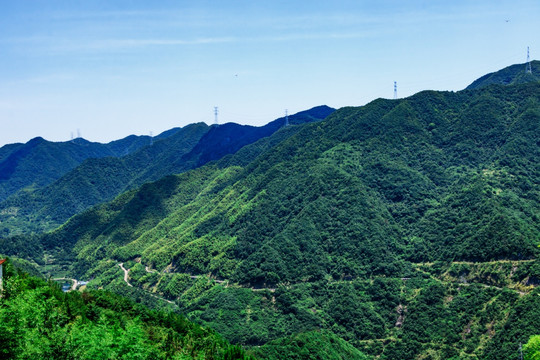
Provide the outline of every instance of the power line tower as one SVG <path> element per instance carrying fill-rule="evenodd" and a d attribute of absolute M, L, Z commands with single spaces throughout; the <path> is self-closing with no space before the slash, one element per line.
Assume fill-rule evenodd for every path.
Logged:
<path fill-rule="evenodd" d="M 214 107 L 214 124 L 217 125 L 218 125 L 218 107 Z"/>
<path fill-rule="evenodd" d="M 397 99 L 397 83 L 398 82 L 394 81 L 394 96 L 393 98 L 394 100 Z"/>
<path fill-rule="evenodd" d="M 150 138 L 150 146 L 153 146 L 153 133 L 151 130 L 149 134 Z"/>
<path fill-rule="evenodd" d="M 532 74 L 531 62 L 530 61 L 529 47 L 527 47 L 527 60 L 526 69 L 526 73 Z"/>
<path fill-rule="evenodd" d="M 288 113 L 288 109 L 286 109 L 285 112 L 285 126 L 289 126 Z"/>

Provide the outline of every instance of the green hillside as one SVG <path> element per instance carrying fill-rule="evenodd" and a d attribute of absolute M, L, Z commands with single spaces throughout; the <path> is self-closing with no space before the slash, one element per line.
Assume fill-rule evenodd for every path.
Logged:
<path fill-rule="evenodd" d="M 119 261 L 140 257 L 144 263 L 160 269 L 172 263 L 177 269 L 188 268 L 197 273 L 212 273 L 242 283 L 275 284 L 300 280 L 306 268 L 310 268 L 309 275 L 316 278 L 386 274 L 408 271 L 407 261 L 531 259 L 538 253 L 539 230 L 538 211 L 538 82 L 514 87 L 491 87 L 484 90 L 455 93 L 424 92 L 400 101 L 378 100 L 364 107 L 341 109 L 324 122 L 306 126 L 295 135 L 281 142 L 244 167 L 221 168 L 213 166 L 143 186 L 140 190 L 123 195 L 111 203 L 75 218 L 59 230 L 44 238 L 48 247 L 74 245 L 99 249 L 104 245 L 113 247 Z M 209 245 L 231 262 L 229 267 L 217 266 L 204 257 L 202 264 L 191 261 L 192 252 L 208 250 Z"/>
<path fill-rule="evenodd" d="M 180 173 L 237 152 L 246 146 L 271 135 L 284 126 L 285 119 L 277 119 L 264 126 L 256 127 L 231 123 L 210 127 L 203 123 L 193 124 L 157 136 L 151 146 L 146 146 L 137 151 L 122 157 L 90 158 L 48 186 L 31 191 L 29 190 L 0 203 L 0 217 L 3 227 L 0 231 L 0 237 L 18 234 L 38 233 L 51 230 L 59 226 L 70 218 L 94 205 L 110 200 L 123 192 L 140 186 L 146 182 L 157 180 L 167 175 Z M 335 110 L 326 106 L 320 106 L 289 116 L 289 123 L 295 125 L 322 120 Z"/>
<path fill-rule="evenodd" d="M 0 203 L 0 219 L 4 228 L 3 236 L 14 234 L 49 231 L 59 226 L 72 216 L 96 204 L 112 199 L 119 194 L 127 190 L 142 185 L 145 181 L 156 180 L 171 173 L 180 172 L 184 163 L 178 161 L 182 156 L 190 152 L 204 134 L 208 131 L 209 127 L 203 123 L 199 123 L 186 126 L 164 136 L 159 136 L 151 146 L 148 138 L 145 147 L 125 156 L 117 157 L 89 158 L 54 182 L 45 187 L 14 196 Z"/>
<path fill-rule="evenodd" d="M 510 85 L 521 84 L 533 81 L 540 81 L 540 61 L 536 60 L 531 61 L 531 73 L 526 72 L 526 64 L 515 64 L 495 72 L 487 74 L 476 80 L 466 88 L 468 89 L 474 89 L 494 84 L 505 85 Z"/>
<path fill-rule="evenodd" d="M 35 138 L 24 144 L 10 144 L 0 148 L 0 202 L 19 191 L 31 191 L 45 186 L 53 182 L 88 158 L 98 158 L 112 156 L 119 157 L 130 153 L 148 144 L 150 140 L 147 136 L 132 136 L 105 144 L 90 142 L 81 138 L 78 138 L 68 142 L 51 142 L 39 137 Z"/>
<path fill-rule="evenodd" d="M 45 265 L 44 271 L 62 271 L 90 281 L 89 287 L 101 287 L 129 295 L 136 291 L 172 302 L 191 319 L 215 329 L 231 342 L 254 347 L 268 346 L 268 354 L 294 348 L 303 341 L 314 347 L 333 341 L 341 353 L 349 343 L 364 354 L 384 359 L 507 359 L 515 356 L 517 346 L 540 332 L 540 219 L 540 82 L 530 82 L 508 86 L 494 85 L 456 92 L 425 91 L 401 100 L 377 100 L 363 107 L 339 109 L 322 122 L 288 127 L 208 166 L 146 184 L 71 219 L 66 224 L 25 247 L 26 254 Z M 3 240 L 23 243 L 26 237 Z"/>
<path fill-rule="evenodd" d="M 0 358 L 5 359 L 187 359 L 249 359 L 241 348 L 230 345 L 217 334 L 189 321 L 182 316 L 174 313 L 153 311 L 109 292 L 99 291 L 71 292 L 63 293 L 55 282 L 46 282 L 41 279 L 29 276 L 14 269 L 10 262 L 3 264 L 4 270 L 4 285 L 0 295 Z"/>
<path fill-rule="evenodd" d="M 261 347 L 253 348 L 253 353 L 260 359 L 276 360 L 279 359 L 310 359 L 333 360 L 368 360 L 368 357 L 352 346 L 332 333 L 324 331 L 324 332 L 314 331 L 300 334 L 296 334 L 288 338 L 280 339 L 271 342 Z"/>

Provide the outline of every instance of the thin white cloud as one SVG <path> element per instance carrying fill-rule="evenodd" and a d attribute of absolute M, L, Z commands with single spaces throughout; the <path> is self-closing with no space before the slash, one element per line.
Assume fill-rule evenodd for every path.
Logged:
<path fill-rule="evenodd" d="M 7 78 L 3 79 L 0 83 L 0 94 L 4 93 L 9 94 L 20 89 L 26 89 L 45 85 L 48 86 L 52 84 L 59 84 L 72 82 L 80 78 L 80 77 L 73 73 L 49 73 L 51 74 L 46 74 L 31 76 L 22 76 L 19 74 L 14 74 Z M 12 104 L 8 107 L 13 107 L 13 102 L 4 102 L 1 108 L 7 108 L 7 104 Z"/>
<path fill-rule="evenodd" d="M 376 32 L 370 31 L 364 31 L 362 32 L 338 32 L 304 33 L 296 33 L 272 36 L 266 36 L 255 38 L 244 39 L 245 41 L 272 42 L 283 42 L 305 40 L 318 40 L 341 39 L 354 39 L 367 38 L 376 35 Z"/>
<path fill-rule="evenodd" d="M 287 42 L 305 40 L 352 39 L 372 37 L 377 35 L 376 31 L 369 30 L 353 32 L 341 31 L 302 32 L 278 33 L 275 35 L 247 36 L 205 37 L 189 39 L 161 38 L 152 38 L 148 39 L 140 38 L 122 38 L 98 39 L 87 41 L 80 39 L 75 39 L 67 38 L 61 39 L 53 37 L 46 38 L 42 37 L 36 38 L 22 38 L 4 39 L 4 41 L 28 46 L 28 50 L 38 53 L 41 52 L 62 54 L 69 53 L 102 53 L 124 51 L 135 51 L 151 47 L 164 47 L 189 46 L 234 43 L 244 43 Z"/>
<path fill-rule="evenodd" d="M 88 41 L 74 41 L 70 40 L 58 41 L 49 48 L 53 51 L 60 52 L 99 52 L 120 51 L 159 46 L 173 46 L 200 45 L 224 43 L 238 41 L 234 38 L 230 37 L 220 37 L 216 38 L 206 37 L 205 38 L 185 39 L 137 39 L 133 38 L 123 39 L 103 39 Z"/>

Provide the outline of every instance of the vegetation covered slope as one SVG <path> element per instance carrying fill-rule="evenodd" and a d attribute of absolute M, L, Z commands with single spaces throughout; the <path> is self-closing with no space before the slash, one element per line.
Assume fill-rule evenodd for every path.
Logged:
<path fill-rule="evenodd" d="M 209 127 L 203 123 L 197 123 L 181 128 L 157 137 L 151 147 L 148 139 L 145 147 L 125 156 L 117 157 L 89 158 L 54 182 L 45 187 L 13 196 L 0 204 L 0 217 L 3 227 L 2 236 L 15 234 L 47 231 L 56 228 L 72 216 L 94 205 L 111 199 L 126 190 L 142 185 L 145 181 L 155 180 L 174 172 L 184 164 L 178 160 L 184 155 L 190 152 L 204 134 L 208 131 Z"/>
<path fill-rule="evenodd" d="M 540 80 L 540 61 L 534 60 L 536 61 L 531 61 L 531 73 L 526 73 L 526 68 L 527 64 L 515 64 L 495 72 L 487 74 L 476 80 L 466 88 L 469 89 L 474 89 L 494 84 L 507 85 L 520 84 Z"/>
<path fill-rule="evenodd" d="M 24 233 L 48 231 L 60 225 L 72 216 L 96 204 L 110 200 L 122 192 L 139 186 L 146 182 L 157 180 L 167 175 L 179 173 L 202 166 L 208 162 L 235 153 L 241 148 L 258 140 L 269 136 L 282 127 L 285 119 L 281 118 L 261 127 L 246 126 L 230 123 L 219 126 L 209 127 L 203 123 L 194 124 L 175 130 L 173 134 L 165 134 L 158 136 L 152 146 L 147 146 L 134 153 L 118 158 L 109 157 L 89 159 L 47 187 L 33 192 L 24 193 L 0 204 L 0 217 L 3 227 L 0 236 Z M 335 110 L 325 106 L 321 106 L 289 116 L 290 124 L 299 124 L 321 120 Z"/>
<path fill-rule="evenodd" d="M 538 265 L 540 184 L 540 82 L 510 86 L 491 86 L 456 93 L 427 91 L 402 100 L 377 100 L 363 107 L 339 109 L 325 121 L 301 126 L 294 134 L 275 143 L 270 137 L 252 162 L 229 157 L 218 163 L 152 183 L 75 217 L 58 230 L 41 238 L 45 251 L 67 265 L 72 264 L 71 273 L 92 280 L 93 286 L 106 286 L 114 279 L 123 279 L 117 263 L 124 261 L 134 286 L 171 299 L 193 319 L 209 325 L 234 342 L 253 345 L 320 328 L 327 329 L 364 352 L 385 359 L 410 359 L 419 357 L 503 359 L 515 352 L 517 340 L 524 342 L 540 328 L 538 285 L 540 276 Z M 477 265 L 485 275 L 472 276 Z"/>
<path fill-rule="evenodd" d="M 288 338 L 273 341 L 261 347 L 253 348 L 253 353 L 260 359 L 276 360 L 281 359 L 289 359 L 293 360 L 308 359 L 333 360 L 366 360 L 370 358 L 337 336 L 330 332 L 313 331 L 294 335 Z"/>
<path fill-rule="evenodd" d="M 407 271 L 407 261 L 529 259 L 538 254 L 539 214 L 538 82 L 512 87 L 493 86 L 482 90 L 456 93 L 423 92 L 408 99 L 396 101 L 378 100 L 364 107 L 342 109 L 323 123 L 310 124 L 295 135 L 283 141 L 245 167 L 208 167 L 201 171 L 160 181 L 119 197 L 112 203 L 75 218 L 63 227 L 45 238 L 48 247 L 77 245 L 77 249 L 111 247 L 119 261 L 142 256 L 142 262 L 160 269 L 168 265 L 200 273 L 212 273 L 241 283 L 270 284 L 326 277 L 361 276 L 367 274 L 394 274 Z M 216 265 L 205 255 L 209 250 L 230 266 Z"/>
<path fill-rule="evenodd" d="M 507 359 L 516 354 L 519 342 L 525 343 L 540 329 L 540 267 L 538 261 L 540 197 L 540 82 L 507 86 L 493 85 L 456 93 L 427 91 L 402 100 L 377 100 L 363 107 L 339 109 L 323 122 L 288 127 L 213 164 L 150 183 L 73 218 L 57 230 L 42 237 L 34 252 L 44 252 L 46 262 L 59 264 L 79 278 L 92 280 L 89 285 L 126 293 L 138 289 L 173 302 L 192 319 L 208 325 L 235 343 L 259 346 L 275 340 L 284 347 L 295 343 L 294 335 L 323 328 L 367 354 L 384 359 L 446 358 L 475 359 Z"/>
<path fill-rule="evenodd" d="M 25 144 L 10 144 L 0 148 L 0 201 L 4 200 L 11 195 L 23 189 L 27 191 L 45 186 L 53 182 L 88 158 L 97 158 L 111 156 L 122 156 L 136 150 L 149 143 L 149 137 L 143 136 L 131 136 L 106 144 L 89 142 L 79 137 L 69 142 L 50 142 L 38 137 L 31 140 Z"/>
<path fill-rule="evenodd" d="M 285 126 L 286 118 L 279 118 L 263 126 L 259 127 L 240 125 L 233 123 L 228 123 L 214 127 L 203 137 L 190 154 L 186 155 L 186 159 L 190 162 L 194 162 L 196 166 L 191 166 L 194 168 L 205 164 L 211 161 L 220 159 L 229 154 L 233 154 L 245 146 L 253 143 L 260 139 L 266 138 Z M 288 116 L 288 122 L 292 125 L 298 125 L 323 120 L 336 110 L 324 105 L 323 105 Z"/>
<path fill-rule="evenodd" d="M 56 283 L 48 282 L 14 271 L 10 263 L 4 263 L 4 288 L 0 295 L 0 358 L 5 359 L 202 359 L 246 359 L 241 348 L 231 346 L 216 333 L 191 322 L 180 315 L 173 313 L 151 311 L 126 299 L 108 292 L 100 291 L 75 292 L 63 293 Z"/>

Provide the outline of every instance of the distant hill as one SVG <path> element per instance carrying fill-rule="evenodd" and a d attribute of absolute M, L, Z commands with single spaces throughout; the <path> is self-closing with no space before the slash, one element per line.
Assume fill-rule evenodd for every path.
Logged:
<path fill-rule="evenodd" d="M 53 182 L 88 158 L 100 158 L 112 156 L 123 156 L 135 151 L 148 144 L 150 140 L 148 136 L 131 136 L 105 144 L 90 142 L 81 138 L 78 138 L 68 142 L 51 142 L 39 137 L 35 138 L 24 144 L 9 144 L 0 148 L 0 201 L 21 190 L 30 191 L 43 187 Z"/>
<path fill-rule="evenodd" d="M 466 88 L 468 89 L 475 89 L 494 84 L 505 85 L 520 84 L 533 81 L 540 81 L 540 61 L 536 60 L 531 62 L 531 73 L 526 73 L 526 64 L 516 64 L 486 75 L 476 80 Z"/>
<path fill-rule="evenodd" d="M 212 160 L 217 160 L 228 154 L 233 154 L 243 147 L 256 141 L 262 138 L 268 137 L 284 126 L 285 118 L 279 118 L 263 126 L 258 127 L 228 123 L 213 127 L 201 140 L 190 153 L 185 156 L 185 160 L 197 164 L 193 167 L 201 166 Z M 323 120 L 336 110 L 324 105 L 304 111 L 288 116 L 289 125 L 296 125 Z"/>
<path fill-rule="evenodd" d="M 45 188 L 25 192 L 0 203 L 0 218 L 3 224 L 3 232 L 0 228 L 0 236 L 6 236 L 12 233 L 40 232 L 53 229 L 74 215 L 96 204 L 110 200 L 122 192 L 135 188 L 146 182 L 157 180 L 167 175 L 175 174 L 199 167 L 210 161 L 217 160 L 227 155 L 235 153 L 243 147 L 271 135 L 284 126 L 285 119 L 281 118 L 273 121 L 264 126 L 258 127 L 230 123 L 209 127 L 205 123 L 192 124 L 180 129 L 172 129 L 156 137 L 152 146 L 146 146 L 124 157 L 109 157 L 88 159 Z M 320 106 L 289 116 L 289 124 L 294 125 L 321 120 L 333 112 L 332 107 Z"/>
<path fill-rule="evenodd" d="M 0 216 L 4 229 L 0 236 L 5 236 L 11 233 L 37 233 L 52 229 L 58 226 L 74 215 L 93 205 L 113 198 L 120 193 L 130 188 L 139 186 L 146 181 L 158 179 L 170 173 L 180 158 L 191 150 L 209 128 L 205 123 L 198 123 L 166 132 L 167 136 L 159 136 L 155 138 L 152 147 L 148 141 L 145 146 L 134 152 L 122 157 L 113 157 L 89 158 L 54 182 L 42 188 L 17 194 L 0 203 Z"/>

